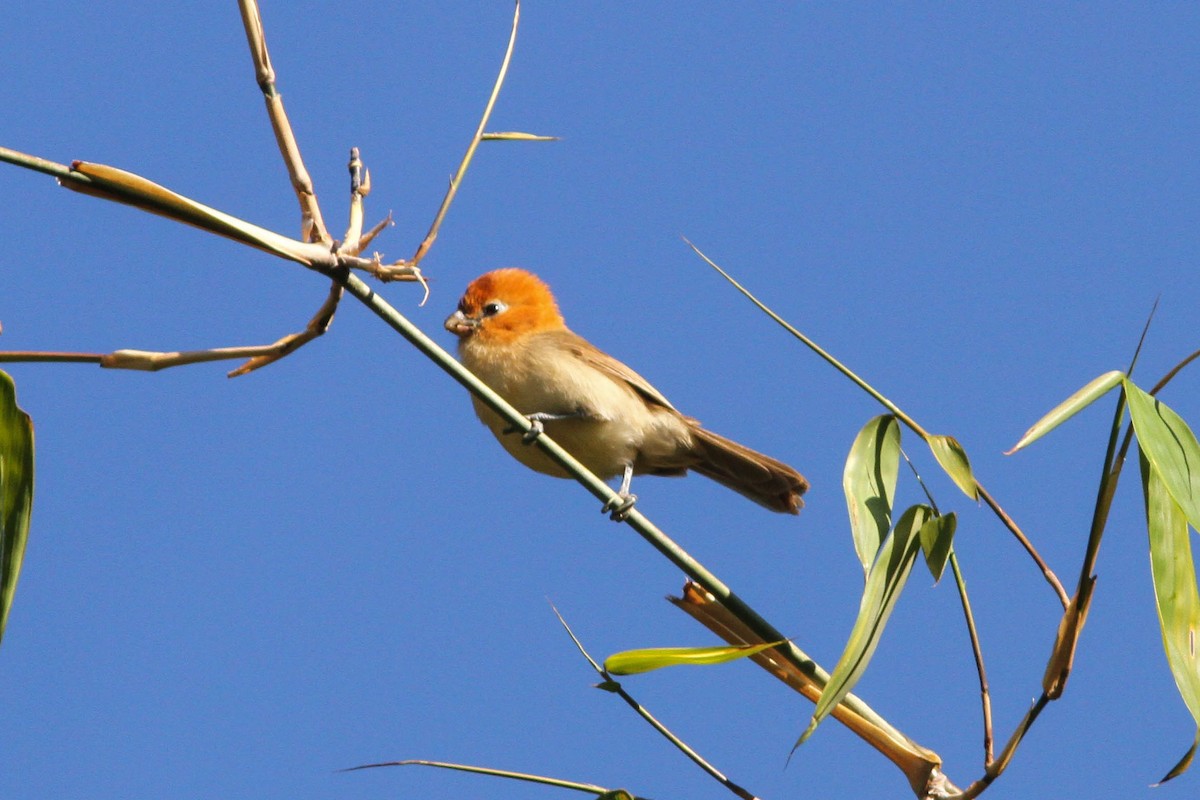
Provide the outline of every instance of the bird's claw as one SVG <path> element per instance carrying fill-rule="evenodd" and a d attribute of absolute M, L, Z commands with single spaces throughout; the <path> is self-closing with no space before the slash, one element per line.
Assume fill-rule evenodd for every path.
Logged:
<path fill-rule="evenodd" d="M 530 429 L 522 432 L 521 440 L 523 444 L 528 445 L 532 444 L 536 439 L 544 433 L 544 426 L 541 420 L 537 419 L 530 419 Z M 515 426 L 509 426 L 502 431 L 503 434 L 512 434 L 521 430 Z"/>
<path fill-rule="evenodd" d="M 637 499 L 637 495 L 626 493 L 622 493 L 612 498 L 605 503 L 601 509 L 601 513 L 610 513 L 610 519 L 616 522 L 621 522 L 626 519 L 636 503 Z"/>
<path fill-rule="evenodd" d="M 522 440 L 523 444 L 530 445 L 544 432 L 544 426 L 540 419 L 531 420 L 531 428 L 522 434 Z"/>

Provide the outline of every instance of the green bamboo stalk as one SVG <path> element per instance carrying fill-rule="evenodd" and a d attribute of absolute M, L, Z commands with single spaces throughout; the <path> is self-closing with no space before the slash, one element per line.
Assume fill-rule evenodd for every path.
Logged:
<path fill-rule="evenodd" d="M 0 162 L 9 163 L 58 178 L 60 180 L 87 180 L 82 176 L 78 175 L 72 171 L 70 166 L 62 164 L 27 154 L 4 147 L 0 147 Z"/>
<path fill-rule="evenodd" d="M 715 576 L 634 507 L 625 520 L 638 534 L 682 571 L 709 592 L 765 641 L 787 641 L 777 649 L 801 671 L 823 686 L 828 682 L 829 674 Z M 518 432 L 527 433 L 533 428 L 529 420 L 411 322 L 353 273 L 343 271 L 331 274 L 345 289 L 455 380 L 498 414 Z M 619 502 L 617 493 L 575 459 L 549 436 L 543 433 L 533 442 L 602 503 Z M 902 740 L 908 739 L 858 697 L 850 693 L 842 703 L 873 724 Z"/>

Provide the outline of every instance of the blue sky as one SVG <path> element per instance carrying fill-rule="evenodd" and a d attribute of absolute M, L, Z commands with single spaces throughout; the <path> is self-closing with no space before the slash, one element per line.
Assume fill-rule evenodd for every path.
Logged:
<path fill-rule="evenodd" d="M 814 485 L 799 519 L 773 515 L 701 478 L 635 480 L 640 509 L 824 665 L 834 664 L 855 616 L 862 578 L 849 541 L 840 470 L 853 437 L 878 406 L 749 306 L 685 248 L 683 234 L 933 431 L 957 435 L 985 483 L 1070 586 L 1075 585 L 1112 407 L 1104 402 L 1020 456 L 1001 456 L 1033 420 L 1093 376 L 1126 365 L 1151 304 L 1162 299 L 1138 372 L 1146 386 L 1198 345 L 1200 11 L 1180 4 L 590 4 L 526 1 L 513 67 L 490 128 L 560 135 L 559 143 L 484 145 L 424 267 L 433 280 L 429 304 L 408 284 L 379 290 L 448 348 L 441 322 L 470 278 L 496 266 L 525 265 L 553 285 L 571 327 L 643 373 L 686 414 L 798 467 Z M 39 482 L 26 566 L 0 657 L 4 798 L 221 798 L 544 797 L 554 790 L 418 769 L 339 774 L 338 768 L 401 757 L 460 761 L 622 787 L 652 798 L 726 795 L 595 683 L 549 608 L 553 601 L 596 657 L 629 647 L 713 643 L 713 638 L 662 600 L 683 578 L 629 530 L 609 523 L 581 487 L 522 470 L 475 420 L 464 392 L 349 299 L 326 337 L 271 368 L 230 381 L 219 364 L 141 375 L 74 365 L 11 365 L 21 403 L 37 424 Z M 253 222 L 294 234 L 298 215 L 263 114 L 234 4 L 94 3 L 14 4 L 0 33 L 0 144 L 62 162 L 78 158 L 121 166 Z M 358 145 L 373 176 L 370 218 L 394 211 L 397 225 L 376 246 L 394 258 L 411 255 L 426 229 L 487 97 L 509 31 L 510 3 L 268 3 L 264 17 L 281 88 L 331 229 L 344 227 L 347 149 Z M 3 349 L 182 349 L 264 343 L 303 326 L 326 293 L 320 276 L 179 225 L 57 189 L 48 177 L 0 168 Z M 989 797 L 1192 797 L 1197 775 L 1147 789 L 1185 751 L 1195 730 L 1166 668 L 1152 600 L 1139 488 L 1128 471 L 1100 557 L 1098 593 L 1066 696 L 1044 714 Z M 903 777 L 851 734 L 829 723 L 784 766 L 812 707 L 749 664 L 629 678 L 632 693 L 732 778 L 763 797 L 905 796 Z M 859 694 L 900 729 L 942 755 L 949 776 L 964 787 L 983 772 L 976 678 L 953 586 L 916 571 Z M 905 440 L 942 506 L 960 514 L 957 543 L 988 659 L 998 739 L 1007 736 L 1037 691 L 1058 618 L 1056 599 L 995 518 L 956 493 L 910 436 Z M 1183 373 L 1163 398 L 1191 421 L 1200 420 L 1197 372 Z M 907 481 L 900 502 L 921 500 Z"/>

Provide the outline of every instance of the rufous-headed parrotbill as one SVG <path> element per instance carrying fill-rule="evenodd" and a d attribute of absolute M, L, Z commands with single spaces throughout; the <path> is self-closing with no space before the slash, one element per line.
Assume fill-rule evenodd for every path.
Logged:
<path fill-rule="evenodd" d="M 617 517 L 632 507 L 634 496 L 628 493 L 633 474 L 682 476 L 692 469 L 774 511 L 796 514 L 803 505 L 801 496 L 809 486 L 805 478 L 789 466 L 703 428 L 697 420 L 682 414 L 643 377 L 568 329 L 548 286 L 533 274 L 510 267 L 486 273 L 470 283 L 445 327 L 459 338 L 458 348 L 463 364 L 534 423 L 534 436 L 512 436 L 509 424 L 477 398 L 472 397 L 476 414 L 512 456 L 531 469 L 560 478 L 569 475 L 537 447 L 528 446 L 542 429 L 602 480 L 621 476 L 620 503 L 613 508 Z"/>

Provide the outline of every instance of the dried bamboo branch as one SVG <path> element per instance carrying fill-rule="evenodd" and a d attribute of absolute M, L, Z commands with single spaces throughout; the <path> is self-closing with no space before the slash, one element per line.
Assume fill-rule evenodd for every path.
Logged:
<path fill-rule="evenodd" d="M 451 179 L 445 196 L 426 236 L 417 249 L 413 256 L 407 263 L 412 266 L 417 266 L 433 245 L 443 221 L 471 162 L 482 137 L 507 73 L 515 45 L 520 16 L 520 1 L 516 0 L 509 42 L 496 80 L 475 133 L 455 174 Z"/>
<path fill-rule="evenodd" d="M 844 702 L 833 708 L 832 716 L 898 766 L 905 775 L 918 798 L 953 796 L 957 791 L 940 770 L 941 760 L 936 753 L 917 744 L 893 729 L 886 729 Z M 670 601 L 727 642 L 734 645 L 751 645 L 764 644 L 768 641 L 756 633 L 731 612 L 713 595 L 694 582 L 688 581 L 680 598 L 668 597 Z M 825 684 L 771 650 L 749 657 L 771 674 L 814 703 L 818 700 Z"/>
<path fill-rule="evenodd" d="M 332 239 L 324 223 L 310 176 L 304 164 L 289 120 L 284 109 L 282 97 L 276 86 L 276 79 L 265 40 L 265 32 L 256 0 L 239 0 L 239 6 L 255 71 L 256 81 L 263 94 L 269 120 L 300 206 L 302 219 L 301 238 L 305 241 L 331 243 Z"/>
<path fill-rule="evenodd" d="M 324 244 L 292 239 L 197 202 L 137 175 L 109 166 L 78 161 L 69 166 L 0 147 L 0 160 L 56 177 L 62 186 L 71 190 L 139 208 L 240 242 L 328 275 L 349 269 L 371 272 L 379 266 L 379 259 L 366 259 L 352 252 L 333 252 Z M 217 348 L 208 350 L 167 352 L 124 349 L 105 354 L 14 352 L 0 354 L 0 361 L 43 361 L 97 363 L 106 368 L 155 371 L 172 367 L 227 359 L 250 358 L 250 362 L 228 375 L 236 377 L 282 358 L 328 330 L 343 290 L 340 283 L 333 281 L 325 301 L 302 331 L 288 335 L 269 345 Z M 388 223 L 386 219 L 368 234 L 371 238 Z M 401 279 L 421 280 L 418 273 Z M 358 246 L 365 246 L 362 236 Z"/>

